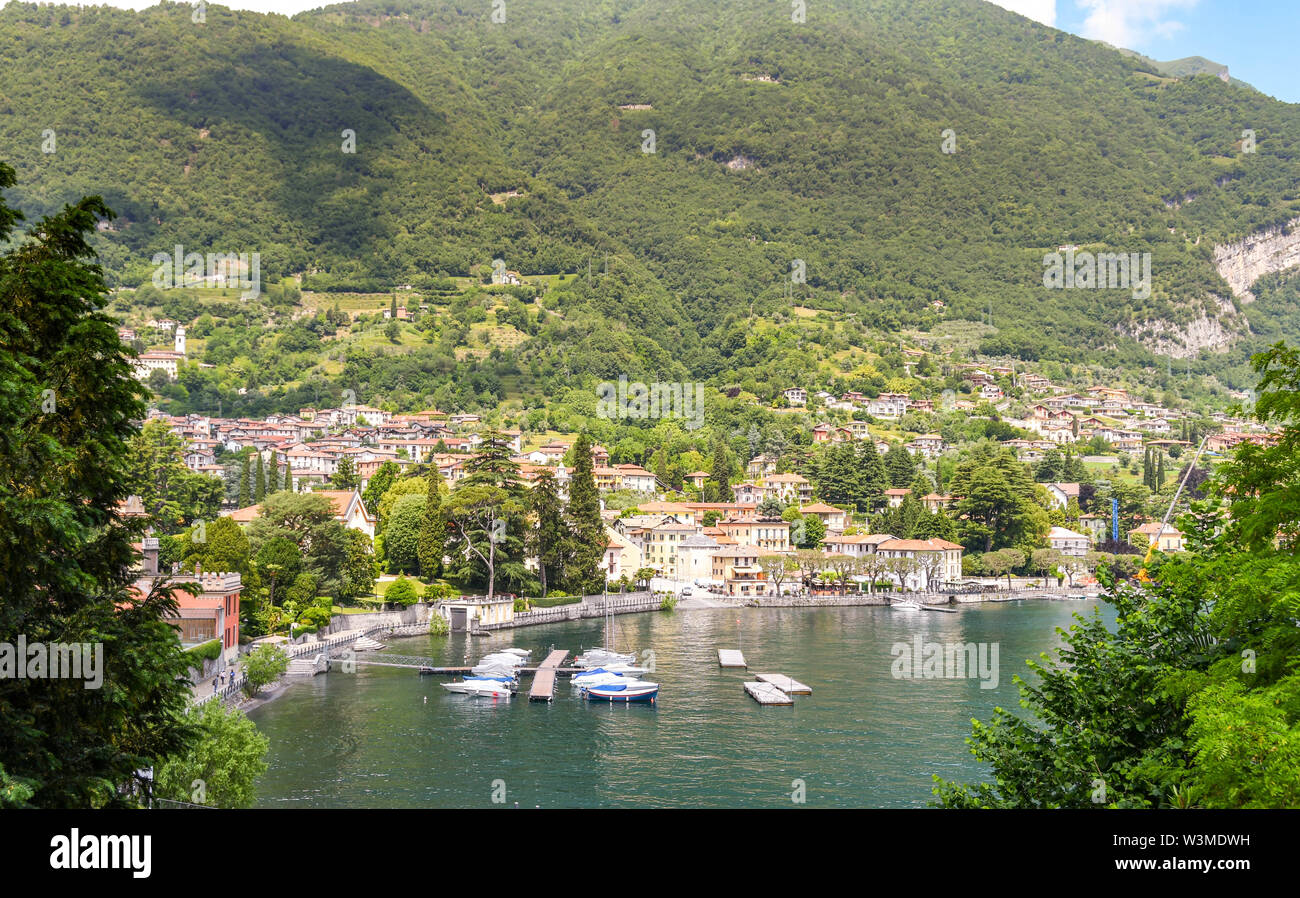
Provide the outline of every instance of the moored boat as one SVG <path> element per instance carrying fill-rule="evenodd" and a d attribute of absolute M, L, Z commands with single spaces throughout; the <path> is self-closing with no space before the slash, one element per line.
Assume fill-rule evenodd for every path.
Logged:
<path fill-rule="evenodd" d="M 655 702 L 659 689 L 659 684 L 640 680 L 628 680 L 624 682 L 619 682 L 602 685 L 594 685 L 583 689 L 582 693 L 588 700 L 616 702 Z"/>

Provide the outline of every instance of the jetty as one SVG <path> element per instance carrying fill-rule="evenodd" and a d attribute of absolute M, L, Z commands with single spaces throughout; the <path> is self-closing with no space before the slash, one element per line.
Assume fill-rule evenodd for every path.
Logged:
<path fill-rule="evenodd" d="M 720 667 L 725 668 L 747 668 L 748 666 L 742 653 L 738 650 L 719 649 L 717 653 Z"/>
<path fill-rule="evenodd" d="M 561 665 L 569 654 L 567 650 L 553 650 L 535 671 L 529 694 L 529 701 L 552 701 L 554 696 L 556 677 Z"/>
<path fill-rule="evenodd" d="M 760 673 L 755 675 L 758 681 L 772 685 L 788 695 L 811 695 L 812 691 L 810 687 L 783 674 L 775 673 Z"/>
<path fill-rule="evenodd" d="M 785 706 L 794 704 L 792 697 L 771 683 L 758 681 L 743 683 L 745 692 L 762 706 Z"/>

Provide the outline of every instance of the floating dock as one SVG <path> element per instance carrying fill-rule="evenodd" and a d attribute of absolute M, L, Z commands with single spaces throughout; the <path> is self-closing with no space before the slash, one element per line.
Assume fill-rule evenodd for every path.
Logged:
<path fill-rule="evenodd" d="M 759 673 L 755 675 L 758 681 L 772 685 L 788 695 L 811 695 L 812 691 L 810 687 L 782 674 Z"/>
<path fill-rule="evenodd" d="M 537 669 L 534 675 L 529 695 L 529 701 L 545 701 L 549 702 L 553 700 L 557 673 L 561 665 L 568 656 L 567 650 L 556 650 L 551 652 Z"/>
<path fill-rule="evenodd" d="M 764 706 L 774 706 L 793 705 L 794 702 L 790 695 L 784 692 L 771 683 L 763 682 L 744 682 L 744 689 L 755 701 Z"/>
<path fill-rule="evenodd" d="M 724 668 L 747 668 L 748 666 L 741 651 L 736 650 L 718 649 L 718 655 L 719 665 Z"/>

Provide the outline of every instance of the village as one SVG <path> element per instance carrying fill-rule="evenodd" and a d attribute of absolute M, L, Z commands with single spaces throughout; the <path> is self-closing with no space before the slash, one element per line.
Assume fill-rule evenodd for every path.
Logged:
<path fill-rule="evenodd" d="M 725 495 L 709 485 L 715 471 L 697 470 L 685 474 L 678 490 L 641 464 L 613 461 L 605 446 L 591 445 L 591 475 L 601 498 L 606 544 L 601 568 L 608 584 L 640 584 L 680 597 L 708 595 L 739 602 L 793 594 L 866 594 L 886 590 L 926 592 L 985 590 L 1020 569 L 1019 584 L 1093 585 L 1092 570 L 1115 552 L 1141 554 L 1153 543 L 1164 553 L 1183 550 L 1183 538 L 1175 526 L 1141 514 L 1121 531 L 1118 515 L 1094 503 L 1084 512 L 1080 482 L 1041 481 L 1040 503 L 1052 519 L 1031 560 L 1026 553 L 989 552 L 973 559 L 949 526 L 964 498 L 925 487 L 938 482 L 939 460 L 959 454 L 939 433 L 920 433 L 903 442 L 886 437 L 906 414 L 998 410 L 1006 423 L 1036 437 L 1000 441 L 1028 470 L 1064 452 L 1075 463 L 1119 471 L 1141 452 L 1163 465 L 1194 449 L 1191 413 L 1154 404 L 1107 385 L 1073 389 L 1055 386 L 1042 376 L 1003 365 L 961 365 L 970 397 L 913 398 L 908 394 L 883 392 L 876 396 L 789 388 L 781 394 L 786 407 L 824 417 L 809 430 L 810 450 L 787 459 L 763 451 L 743 462 L 743 479 L 727 479 Z M 221 514 L 245 528 L 259 517 L 261 497 L 275 491 L 319 494 L 329 501 L 337 521 L 373 541 L 385 531 L 374 504 L 363 498 L 382 469 L 391 477 L 434 468 L 450 490 L 462 482 L 486 438 L 502 443 L 526 488 L 548 474 L 565 502 L 575 466 L 574 440 L 488 425 L 480 415 L 427 410 L 410 413 L 350 402 L 336 408 L 311 408 L 256 419 L 149 414 L 183 441 L 184 465 L 192 472 L 222 479 L 228 486 Z M 918 476 L 910 486 L 889 485 L 873 509 L 828 500 L 823 478 L 791 470 L 815 465 L 818 454 L 849 444 L 868 445 L 881 458 L 905 449 Z M 239 573 L 198 571 L 201 594 L 181 597 L 189 643 L 219 637 L 232 658 L 239 651 Z M 1214 412 L 1204 443 L 1207 458 L 1221 456 L 1243 441 L 1264 442 L 1272 437 L 1256 424 Z M 142 380 L 161 369 L 171 378 L 185 357 L 185 327 L 175 322 L 156 322 L 174 329 L 175 350 L 141 353 L 136 372 Z M 144 542 L 144 577 L 159 577 L 156 539 Z M 1009 417 L 1016 389 L 1026 416 Z M 912 532 L 890 533 L 881 525 L 893 520 Z M 918 522 L 917 514 L 944 524 Z"/>

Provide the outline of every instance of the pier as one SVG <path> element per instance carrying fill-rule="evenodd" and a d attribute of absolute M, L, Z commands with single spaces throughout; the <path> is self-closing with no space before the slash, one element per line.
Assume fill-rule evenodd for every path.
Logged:
<path fill-rule="evenodd" d="M 762 706 L 785 706 L 795 704 L 790 695 L 784 692 L 773 684 L 765 682 L 744 682 L 744 691 Z"/>
<path fill-rule="evenodd" d="M 556 677 L 561 665 L 568 655 L 567 650 L 553 650 L 535 671 L 531 688 L 529 694 L 529 701 L 553 701 Z"/>
<path fill-rule="evenodd" d="M 719 649 L 718 654 L 719 666 L 725 668 L 747 668 L 748 666 L 742 653 L 738 650 Z"/>
<path fill-rule="evenodd" d="M 755 675 L 758 681 L 772 685 L 788 695 L 811 695 L 812 691 L 810 687 L 795 680 L 783 674 L 760 673 Z"/>

